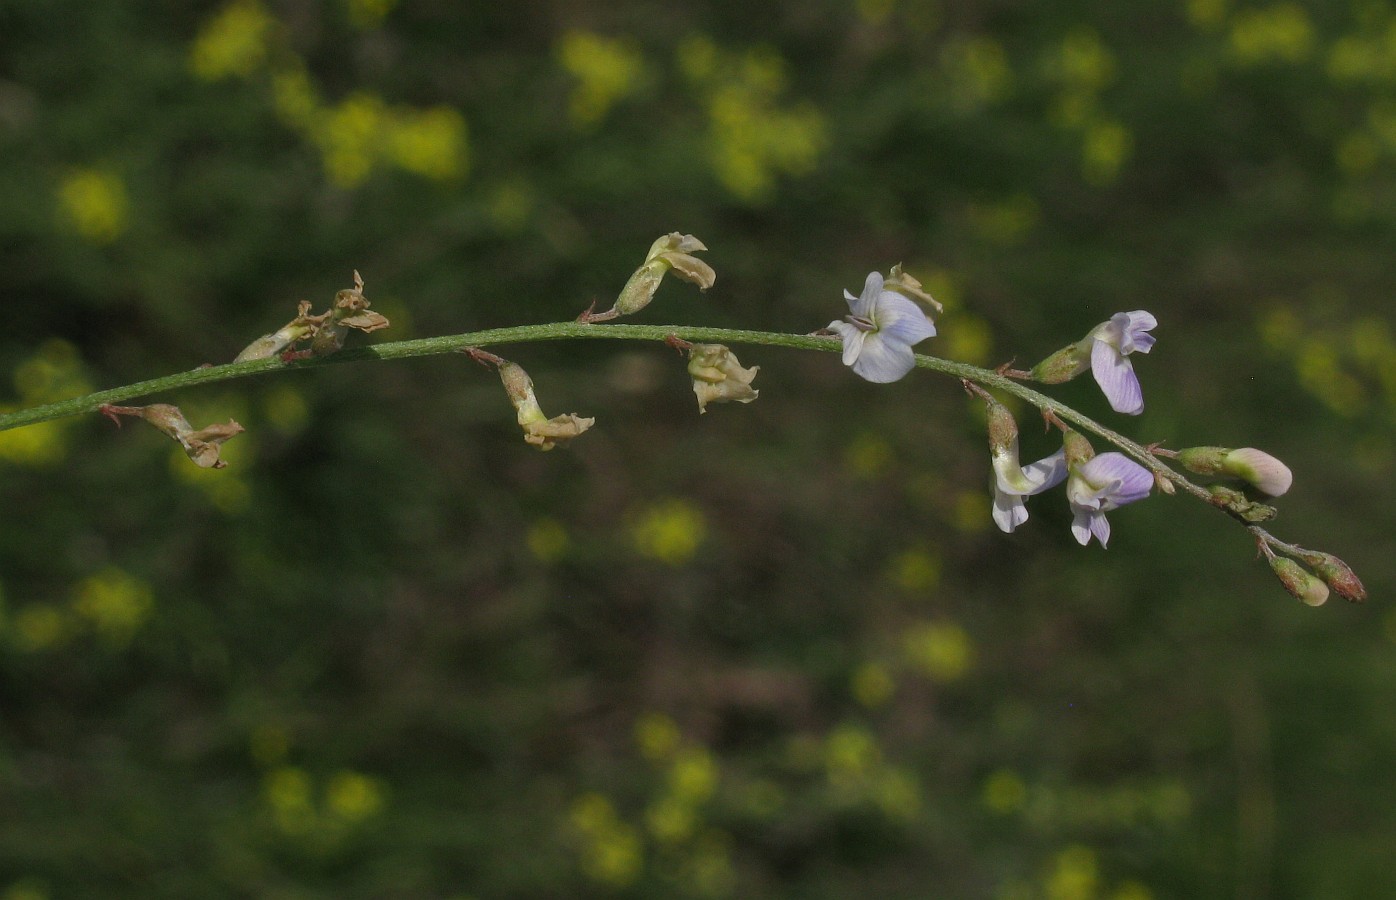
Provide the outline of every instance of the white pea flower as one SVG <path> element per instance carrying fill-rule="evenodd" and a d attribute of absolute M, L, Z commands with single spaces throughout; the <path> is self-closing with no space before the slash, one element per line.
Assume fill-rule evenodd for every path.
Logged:
<path fill-rule="evenodd" d="M 1025 497 L 1043 492 L 1061 483 L 1068 476 L 1063 450 L 1023 467 L 1019 465 L 1016 442 L 1010 452 L 994 453 L 992 459 L 994 474 L 993 485 L 994 497 L 992 518 L 1001 531 L 1011 533 L 1028 519 Z"/>
<path fill-rule="evenodd" d="M 912 345 L 936 334 L 935 325 L 916 304 L 901 293 L 885 290 L 883 276 L 876 271 L 868 275 L 861 295 L 857 297 L 845 290 L 844 294 L 852 312 L 842 321 L 832 322 L 828 328 L 840 336 L 843 343 L 842 361 L 864 379 L 876 383 L 890 383 L 903 377 L 915 366 Z"/>
<path fill-rule="evenodd" d="M 1107 452 L 1090 458 L 1078 464 L 1071 465 L 1066 490 L 1073 514 L 1072 532 L 1077 541 L 1085 546 L 1093 534 L 1104 548 L 1110 536 L 1110 525 L 1104 513 L 1148 496 L 1154 482 L 1153 475 L 1144 467 L 1118 452 Z"/>
<path fill-rule="evenodd" d="M 1128 356 L 1135 352 L 1148 353 L 1156 341 L 1155 337 L 1147 333 L 1158 325 L 1157 319 L 1147 311 L 1136 310 L 1125 313 L 1117 313 L 1108 321 L 1097 327 L 1092 333 L 1091 366 L 1093 376 L 1116 412 L 1137 416 L 1144 409 L 1141 387 Z"/>

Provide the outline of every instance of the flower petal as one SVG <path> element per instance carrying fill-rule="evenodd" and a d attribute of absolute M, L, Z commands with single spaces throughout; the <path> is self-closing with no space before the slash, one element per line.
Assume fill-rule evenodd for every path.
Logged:
<path fill-rule="evenodd" d="M 1093 344 L 1091 361 L 1092 373 L 1114 410 L 1121 413 L 1136 415 L 1143 411 L 1142 390 L 1129 360 L 1105 340 L 1097 337 Z"/>
<path fill-rule="evenodd" d="M 1012 533 L 1018 525 L 1024 524 L 1029 517 L 1023 497 L 1014 495 L 995 489 L 993 502 L 992 517 L 995 523 L 1000 530 L 1006 533 Z"/>
<path fill-rule="evenodd" d="M 1102 548 L 1106 548 L 1111 532 L 1111 526 L 1105 514 L 1101 512 L 1091 516 L 1090 525 L 1090 531 L 1098 540 Z"/>
<path fill-rule="evenodd" d="M 1071 526 L 1072 533 L 1077 542 L 1083 546 L 1087 545 L 1093 532 L 1093 517 L 1104 515 L 1097 511 L 1075 508 L 1073 522 Z"/>
<path fill-rule="evenodd" d="M 862 348 L 851 365 L 854 372 L 870 382 L 879 383 L 889 383 L 901 379 L 915 366 L 915 360 L 913 351 L 903 342 L 886 340 L 880 332 L 863 333 Z M 848 358 L 848 346 L 846 342 L 844 357 Z"/>
<path fill-rule="evenodd" d="M 1103 508 L 1115 508 L 1145 498 L 1153 487 L 1154 479 L 1150 471 L 1119 452 L 1106 452 L 1096 456 L 1078 468 L 1081 476 L 1095 485 L 1109 485 L 1103 497 Z"/>
<path fill-rule="evenodd" d="M 1150 313 L 1144 310 L 1137 310 L 1126 313 L 1118 313 L 1112 317 L 1112 324 L 1119 326 L 1119 334 L 1118 347 L 1121 353 L 1127 355 L 1134 352 L 1148 353 L 1156 341 L 1155 337 L 1146 333 L 1159 325 L 1157 319 Z"/>
<path fill-rule="evenodd" d="M 828 326 L 829 330 L 836 332 L 840 337 L 843 344 L 842 361 L 845 366 L 853 366 L 859 358 L 864 346 L 864 341 L 867 333 L 849 323 L 841 321 L 834 321 Z"/>
<path fill-rule="evenodd" d="M 854 299 L 845 289 L 845 296 L 848 300 L 852 314 L 858 317 L 871 320 L 874 316 L 878 298 L 883 291 L 884 280 L 881 274 L 875 271 L 868 274 L 861 295 Z"/>
<path fill-rule="evenodd" d="M 1037 485 L 1030 493 L 1036 494 L 1052 488 L 1061 483 L 1067 476 L 1068 471 L 1065 459 L 1064 448 L 1051 456 L 1029 464 L 1023 467 L 1023 472 L 1026 477 Z"/>
<path fill-rule="evenodd" d="M 900 294 L 889 291 L 881 291 L 872 316 L 879 332 L 888 338 L 910 346 L 937 334 L 934 324 L 914 302 Z"/>

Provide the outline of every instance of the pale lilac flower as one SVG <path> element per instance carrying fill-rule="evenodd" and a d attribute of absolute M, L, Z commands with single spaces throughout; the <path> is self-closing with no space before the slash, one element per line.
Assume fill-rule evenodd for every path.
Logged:
<path fill-rule="evenodd" d="M 991 454 L 994 476 L 992 486 L 994 494 L 992 518 L 1002 532 L 1011 533 L 1028 519 L 1025 498 L 1055 487 L 1067 477 L 1067 469 L 1063 450 L 1026 466 L 1019 466 L 1016 439 L 1008 449 Z"/>
<path fill-rule="evenodd" d="M 1155 337 L 1147 333 L 1159 324 L 1154 316 L 1143 309 L 1125 313 L 1117 313 L 1108 321 L 1097 327 L 1092 334 L 1091 363 L 1092 374 L 1116 412 L 1134 415 L 1143 411 L 1143 399 L 1139 381 L 1127 356 L 1135 352 L 1148 353 L 1156 341 Z"/>
<path fill-rule="evenodd" d="M 877 383 L 893 382 L 905 376 L 915 365 L 911 346 L 937 333 L 934 324 L 914 302 L 901 294 L 884 289 L 884 278 L 879 272 L 872 272 L 867 277 L 861 296 L 856 297 L 844 290 L 851 312 L 843 321 L 832 322 L 828 328 L 837 333 L 843 342 L 843 362 L 864 379 Z"/>
<path fill-rule="evenodd" d="M 1084 546 L 1094 534 L 1102 547 L 1106 547 L 1110 534 L 1110 525 L 1105 516 L 1106 512 L 1147 497 L 1154 482 L 1153 475 L 1144 467 L 1117 452 L 1108 452 L 1093 457 L 1082 463 L 1071 467 L 1066 490 L 1073 514 L 1072 532 L 1077 541 Z"/>

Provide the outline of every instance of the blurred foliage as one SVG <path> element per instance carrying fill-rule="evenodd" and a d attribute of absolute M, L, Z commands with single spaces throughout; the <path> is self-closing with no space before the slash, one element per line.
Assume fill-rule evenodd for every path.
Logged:
<path fill-rule="evenodd" d="M 151 428 L 84 417 L 0 434 L 0 898 L 255 896 L 268 898 L 549 896 L 1105 898 L 1385 896 L 1396 892 L 1396 666 L 1390 541 L 1396 401 L 1391 252 L 1396 231 L 1396 6 L 1386 2 L 950 3 L 943 0 L 816 0 L 795 4 L 452 4 L 407 0 L 187 4 L 0 3 L 0 368 L 6 409 L 220 361 L 290 318 L 302 297 L 321 307 L 360 269 L 394 339 L 572 318 L 595 299 L 605 308 L 656 236 L 676 229 L 701 236 L 719 281 L 706 295 L 668 284 L 641 319 L 808 332 L 845 312 L 839 291 L 901 260 L 948 308 L 927 351 L 979 363 L 1039 360 L 1117 310 L 1147 308 L 1161 319 L 1157 351 L 1138 362 L 1148 407 L 1123 430 L 1148 442 L 1262 446 L 1295 469 L 1276 532 L 1349 559 L 1375 601 L 1310 610 L 1286 597 L 1233 524 L 1191 502 L 1158 497 L 1117 512 L 1110 550 L 1074 546 L 1060 493 L 1034 499 L 1029 525 L 1006 537 L 991 527 L 982 425 L 957 384 L 920 375 L 886 387 L 863 383 L 826 355 L 743 350 L 760 369 L 760 402 L 697 416 L 683 365 L 667 348 L 587 344 L 497 348 L 528 366 L 547 409 L 576 409 L 599 423 L 564 451 L 542 455 L 524 445 L 494 376 L 457 357 L 294 373 L 169 396 L 197 423 L 237 418 L 249 431 L 226 445 L 227 470 L 199 470 Z M 1094 385 L 1071 383 L 1061 398 L 1113 422 Z M 1026 458 L 1050 448 L 1025 418 Z"/>

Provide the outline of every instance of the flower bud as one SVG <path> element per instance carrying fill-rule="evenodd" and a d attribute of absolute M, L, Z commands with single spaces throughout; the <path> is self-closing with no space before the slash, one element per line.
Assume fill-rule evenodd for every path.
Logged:
<path fill-rule="evenodd" d="M 1029 373 L 1032 379 L 1041 383 L 1054 384 L 1066 382 L 1085 372 L 1091 365 L 1091 346 L 1094 339 L 1089 336 L 1081 341 L 1067 346 L 1048 357 L 1032 368 Z"/>
<path fill-rule="evenodd" d="M 885 281 L 883 286 L 884 290 L 895 291 L 932 308 L 938 313 L 943 313 L 943 305 L 926 292 L 919 280 L 904 272 L 900 263 L 890 269 L 889 277 Z"/>
<path fill-rule="evenodd" d="M 1320 551 L 1311 551 L 1303 554 L 1304 559 L 1333 591 L 1350 602 L 1364 602 L 1367 598 L 1365 587 L 1350 566 L 1338 557 Z"/>
<path fill-rule="evenodd" d="M 691 254 L 708 249 L 696 237 L 675 232 L 657 239 L 651 247 L 645 261 L 632 275 L 622 290 L 611 310 L 600 314 L 583 314 L 586 321 L 598 321 L 634 313 L 649 304 L 665 274 L 671 271 L 678 277 L 695 284 L 703 291 L 715 284 L 715 271 L 707 264 Z"/>
<path fill-rule="evenodd" d="M 1251 500 L 1240 491 L 1223 485 L 1209 485 L 1207 489 L 1211 495 L 1211 503 L 1226 510 L 1242 521 L 1251 524 L 1257 524 L 1274 519 L 1279 512 L 1272 506 Z"/>
<path fill-rule="evenodd" d="M 1179 451 L 1176 456 L 1182 466 L 1195 473 L 1206 475 L 1226 475 L 1247 481 L 1262 492 L 1272 497 L 1282 495 L 1288 491 L 1292 483 L 1292 473 L 1288 467 L 1272 455 L 1253 448 L 1194 447 Z"/>
<path fill-rule="evenodd" d="M 522 368 L 515 363 L 503 361 L 498 366 L 499 374 L 510 399 L 516 410 L 518 423 L 523 429 L 526 442 L 545 451 L 553 449 L 557 444 L 575 438 L 594 424 L 594 418 L 583 418 L 573 414 L 560 415 L 549 419 L 542 411 L 536 399 L 532 380 Z"/>
<path fill-rule="evenodd" d="M 756 399 L 760 392 L 749 387 L 760 367 L 743 368 L 735 355 L 726 346 L 711 344 L 693 344 L 689 350 L 689 362 L 687 368 L 693 380 L 693 388 L 701 413 L 705 413 L 708 402 L 732 402 L 749 403 Z"/>
<path fill-rule="evenodd" d="M 1308 572 L 1301 566 L 1289 558 L 1271 555 L 1268 560 L 1271 567 L 1288 592 L 1306 604 L 1315 607 L 1323 605 L 1329 597 L 1329 586 Z"/>
<path fill-rule="evenodd" d="M 1095 452 L 1087 439 L 1074 430 L 1066 430 L 1063 435 L 1063 445 L 1067 464 L 1069 469 L 1077 469 L 1095 456 Z"/>
<path fill-rule="evenodd" d="M 996 458 L 1011 450 L 1016 457 L 1019 433 L 1015 418 L 1007 408 L 986 392 L 979 393 L 986 405 L 986 418 L 991 454 Z"/>

